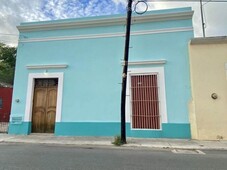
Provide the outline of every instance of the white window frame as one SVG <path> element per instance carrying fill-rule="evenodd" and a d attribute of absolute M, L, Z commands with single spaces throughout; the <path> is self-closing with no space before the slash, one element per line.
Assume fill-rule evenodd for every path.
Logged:
<path fill-rule="evenodd" d="M 30 73 L 28 76 L 28 82 L 27 91 L 26 104 L 24 120 L 26 122 L 31 122 L 32 118 L 33 99 L 34 91 L 35 79 L 40 78 L 57 78 L 58 80 L 57 100 L 56 113 L 56 117 L 55 122 L 61 122 L 61 116 L 62 104 L 63 86 L 63 72 L 59 72 L 61 73 Z"/>
<path fill-rule="evenodd" d="M 151 68 L 129 68 L 128 71 L 127 81 L 126 100 L 126 122 L 127 122 L 131 123 L 131 129 L 134 130 L 162 130 L 162 123 L 166 123 L 168 122 L 167 115 L 166 96 L 165 86 L 165 82 L 164 67 L 153 67 Z M 158 75 L 158 79 L 157 81 L 159 89 L 158 94 L 159 92 L 159 98 L 160 120 L 160 129 L 144 129 L 132 128 L 132 119 L 131 117 L 132 113 L 131 96 L 131 76 L 136 75 L 144 75 L 142 74 L 147 75 L 157 74 Z"/>

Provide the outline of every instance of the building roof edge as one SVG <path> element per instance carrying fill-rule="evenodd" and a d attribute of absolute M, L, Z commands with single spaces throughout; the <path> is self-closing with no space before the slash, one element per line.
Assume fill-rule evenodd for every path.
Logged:
<path fill-rule="evenodd" d="M 196 45 L 211 44 L 220 44 L 227 43 L 227 36 L 219 36 L 215 37 L 207 37 L 203 38 L 205 37 L 199 38 L 195 38 L 191 39 L 190 44 L 191 45 Z"/>
<path fill-rule="evenodd" d="M 126 17 L 119 17 L 107 18 L 97 19 L 87 20 L 83 20 L 77 21 L 79 20 L 64 22 L 57 22 L 37 23 L 33 25 L 22 25 L 24 24 L 17 26 L 19 32 L 31 32 L 35 31 L 52 30 L 53 30 L 76 28 L 96 27 L 103 26 L 120 25 L 124 25 L 126 22 Z M 191 19 L 194 12 L 192 11 L 182 11 L 180 12 L 176 12 L 160 14 L 153 14 L 137 16 L 134 16 L 132 20 L 132 24 L 140 23 L 153 22 L 169 20 L 176 20 Z"/>

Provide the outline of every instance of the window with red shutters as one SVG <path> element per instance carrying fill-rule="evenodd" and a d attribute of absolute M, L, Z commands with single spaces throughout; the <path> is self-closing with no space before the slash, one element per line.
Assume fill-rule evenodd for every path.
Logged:
<path fill-rule="evenodd" d="M 148 75 L 132 75 L 131 78 L 131 92 L 132 118 L 132 128 L 139 129 L 160 129 L 160 122 L 159 101 L 159 97 L 158 90 L 159 92 L 158 83 L 158 75 L 156 74 L 152 74 Z"/>

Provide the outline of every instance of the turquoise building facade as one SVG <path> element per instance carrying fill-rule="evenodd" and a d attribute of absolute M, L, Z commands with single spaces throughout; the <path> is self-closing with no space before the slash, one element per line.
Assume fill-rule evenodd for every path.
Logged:
<path fill-rule="evenodd" d="M 122 15 L 107 16 L 50 21 L 41 22 L 23 23 L 18 27 L 20 34 L 17 56 L 16 67 L 9 134 L 28 134 L 32 133 L 32 118 L 33 112 L 35 79 L 50 79 L 54 78 L 58 80 L 57 95 L 56 114 L 54 126 L 54 134 L 58 136 L 114 136 L 120 134 L 120 122 L 121 84 L 124 49 L 126 17 Z M 127 135 L 129 137 L 170 138 L 191 138 L 188 110 L 188 104 L 191 98 L 188 51 L 188 42 L 193 36 L 192 18 L 193 12 L 190 8 L 180 8 L 148 12 L 143 15 L 132 15 L 131 36 L 129 58 L 129 67 L 127 89 L 126 123 Z M 160 128 L 132 128 L 132 97 L 130 77 L 136 75 L 148 75 L 153 74 L 157 75 L 158 95 L 158 105 L 160 117 L 159 124 Z"/>

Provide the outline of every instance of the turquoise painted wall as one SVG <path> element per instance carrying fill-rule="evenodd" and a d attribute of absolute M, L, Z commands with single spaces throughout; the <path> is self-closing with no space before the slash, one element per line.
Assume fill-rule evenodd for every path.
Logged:
<path fill-rule="evenodd" d="M 24 116 L 26 100 L 28 77 L 28 73 L 42 73 L 46 70 L 28 70 L 25 65 L 54 64 L 68 64 L 68 68 L 64 69 L 49 69 L 48 72 L 64 72 L 64 78 L 62 112 L 62 122 L 65 123 L 69 122 L 69 128 L 75 122 L 101 122 L 113 124 L 119 124 L 120 120 L 120 108 L 121 80 L 122 68 L 121 63 L 124 53 L 124 37 L 111 37 L 107 38 L 70 40 L 39 42 L 19 42 L 18 49 L 16 68 L 11 116 L 16 115 L 20 115 Z M 190 99 L 190 88 L 188 50 L 187 44 L 193 36 L 193 31 L 186 31 L 182 32 L 162 33 L 155 34 L 131 36 L 130 51 L 130 60 L 133 61 L 164 59 L 168 62 L 164 66 L 165 71 L 166 91 L 167 113 L 169 124 L 184 124 L 186 128 L 185 135 L 180 136 L 188 136 L 189 127 L 188 110 L 188 103 Z M 114 26 L 58 30 L 46 31 L 24 32 L 20 34 L 21 40 L 33 38 L 91 34 L 112 33 L 125 33 L 125 25 Z M 192 27 L 192 22 L 190 18 L 183 20 L 175 20 L 159 22 L 133 24 L 131 30 L 133 31 L 171 28 Z M 180 11 L 190 11 L 190 8 L 182 8 L 184 9 L 166 10 L 151 12 L 145 15 L 161 13 L 168 13 Z M 11 125 L 9 133 L 25 134 L 30 131 L 28 129 L 25 133 L 24 128 L 15 131 L 15 125 Z M 132 136 L 143 137 L 149 136 L 144 133 L 136 131 L 131 131 L 128 126 L 128 134 Z M 56 125 L 56 134 L 64 135 L 62 123 Z M 115 126 L 110 125 L 111 136 L 120 129 Z M 168 137 L 168 127 L 162 133 L 165 131 L 167 135 L 158 135 L 158 137 Z M 108 132 L 95 132 L 98 134 L 108 135 Z M 72 20 L 52 21 L 55 22 L 68 22 Z M 15 99 L 20 99 L 19 103 L 14 102 Z M 27 23 L 31 25 L 39 24 L 41 23 Z M 72 132 L 67 135 L 72 135 L 77 133 Z M 92 18 L 86 18 L 84 20 L 94 19 Z M 170 136 L 176 132 L 171 132 Z M 87 133 L 89 136 L 93 133 Z M 107 17 L 115 17 L 113 16 L 104 16 Z M 42 22 L 44 24 L 50 22 Z M 16 127 L 20 129 L 18 124 Z"/>
<path fill-rule="evenodd" d="M 55 135 L 58 136 L 115 136 L 120 135 L 120 123 L 118 122 L 59 122 L 61 123 L 56 123 L 55 128 Z M 187 139 L 191 137 L 190 130 L 190 125 L 188 124 L 173 124 L 175 123 L 162 124 L 162 130 L 131 130 L 130 123 L 126 123 L 126 134 L 128 137 L 149 138 L 176 138 Z M 31 122 L 24 122 L 21 124 L 11 124 L 10 128 L 9 130 L 11 134 L 14 134 L 27 135 L 31 133 Z"/>

